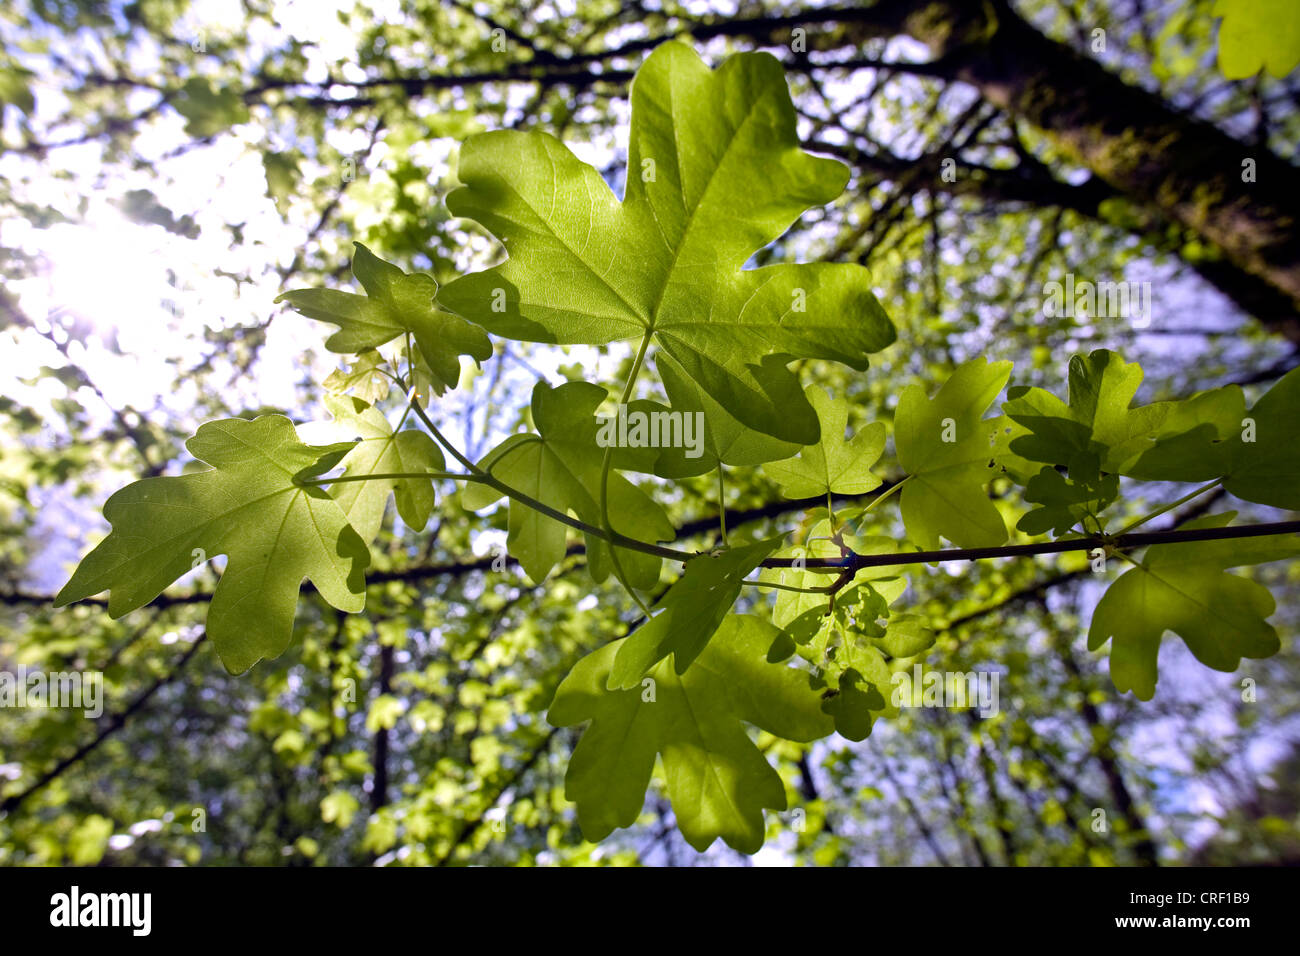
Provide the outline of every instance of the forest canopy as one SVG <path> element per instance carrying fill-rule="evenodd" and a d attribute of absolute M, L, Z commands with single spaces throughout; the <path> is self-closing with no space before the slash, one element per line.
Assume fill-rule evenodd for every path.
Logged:
<path fill-rule="evenodd" d="M 0 864 L 352 865 L 796 863 L 826 865 L 1151 865 L 1298 861 L 1296 587 L 1300 566 L 1300 193 L 1297 183 L 1300 17 L 1270 0 L 829 4 L 169 2 L 19 3 L 0 12 L 0 378 L 0 674 L 0 783 Z"/>

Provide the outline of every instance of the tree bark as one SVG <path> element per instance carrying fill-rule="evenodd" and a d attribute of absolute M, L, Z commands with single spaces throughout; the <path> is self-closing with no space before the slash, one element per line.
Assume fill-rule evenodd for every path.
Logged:
<path fill-rule="evenodd" d="M 1205 121 L 1179 112 L 1153 94 L 1123 81 L 1092 59 L 1044 35 L 1020 17 L 1005 0 L 944 0 L 904 3 L 894 0 L 866 8 L 862 14 L 879 13 L 880 22 L 869 26 L 869 35 L 878 35 L 878 26 L 899 21 L 899 6 L 911 8 L 901 16 L 902 31 L 925 43 L 954 78 L 974 86 L 986 100 L 1040 129 L 1071 156 L 1130 200 L 1155 209 L 1220 251 L 1226 262 L 1275 291 L 1277 298 L 1258 297 L 1263 313 L 1255 316 L 1293 339 L 1300 339 L 1300 176 L 1295 168 L 1262 146 L 1247 146 Z M 1255 182 L 1243 182 L 1243 161 L 1254 160 Z"/>

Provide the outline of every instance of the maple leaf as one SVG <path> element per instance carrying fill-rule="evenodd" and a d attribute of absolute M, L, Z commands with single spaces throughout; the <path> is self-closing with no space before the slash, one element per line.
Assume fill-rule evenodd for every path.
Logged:
<path fill-rule="evenodd" d="M 1129 408 L 1144 375 L 1138 363 L 1125 363 L 1117 354 L 1104 349 L 1092 351 L 1086 358 L 1076 355 L 1070 359 L 1068 375 L 1068 404 L 1042 388 L 1012 387 L 1002 408 L 1008 417 L 1030 431 L 1010 442 L 1010 450 L 1032 461 L 1069 467 L 1078 460 L 1097 457 L 1103 473 L 1120 473 L 1147 447 L 1175 406 L 1171 401 L 1133 408 Z"/>
<path fill-rule="evenodd" d="M 623 642 L 610 671 L 610 689 L 634 687 L 650 667 L 670 654 L 674 656 L 677 674 L 685 672 L 720 626 L 739 595 L 743 581 L 780 543 L 780 537 L 711 554 L 700 555 L 686 562 L 683 575 L 669 589 L 660 602 L 660 610 Z"/>
<path fill-rule="evenodd" d="M 339 426 L 359 439 L 339 462 L 345 477 L 358 477 L 363 475 L 443 471 L 446 463 L 441 451 L 429 435 L 417 429 L 403 429 L 395 433 L 382 412 L 356 399 L 332 396 L 325 399 L 325 404 Z M 381 525 L 389 494 L 394 494 L 398 514 L 409 528 L 418 532 L 427 524 L 435 502 L 433 476 L 427 479 L 412 478 L 338 482 L 332 486 L 332 496 L 339 503 L 351 524 L 366 542 L 373 541 Z"/>
<path fill-rule="evenodd" d="M 1040 535 L 1051 529 L 1058 537 L 1070 533 L 1076 524 L 1088 516 L 1095 517 L 1119 496 L 1119 478 L 1115 475 L 1100 475 L 1098 460 L 1095 455 L 1078 458 L 1068 478 L 1052 467 L 1045 466 L 1025 484 L 1024 501 L 1041 505 L 1022 516 L 1017 525 L 1017 529 L 1027 534 Z"/>
<path fill-rule="evenodd" d="M 215 555 L 226 554 L 229 560 L 213 595 L 206 619 L 207 632 L 227 670 L 242 673 L 262 658 L 276 657 L 290 644 L 300 583 L 308 578 L 331 605 L 346 612 L 360 612 L 365 604 L 364 569 L 369 565 L 369 551 L 337 501 L 322 490 L 298 482 L 329 468 L 354 447 L 351 442 L 320 446 L 302 444 L 290 419 L 270 414 L 253 420 L 231 419 L 203 424 L 185 444 L 193 455 L 214 468 L 177 477 L 156 477 L 134 482 L 109 497 L 103 511 L 113 531 L 85 557 L 54 600 L 59 607 L 109 589 L 108 613 L 115 619 L 154 600 L 170 583 Z"/>
<path fill-rule="evenodd" d="M 462 318 L 436 308 L 433 303 L 439 287 L 432 277 L 422 274 L 410 274 L 374 255 L 362 243 L 356 243 L 351 268 L 367 294 L 363 296 L 334 290 L 310 289 L 288 291 L 277 297 L 305 316 L 340 326 L 326 341 L 326 348 L 338 353 L 360 353 L 383 344 L 408 331 L 413 336 L 431 373 L 430 384 L 436 395 L 456 386 L 460 375 L 459 355 L 468 355 L 480 363 L 492 355 L 492 346 L 486 331 Z"/>
<path fill-rule="evenodd" d="M 1300 544 L 1293 535 L 1164 544 L 1150 547 L 1140 563 L 1112 583 L 1095 609 L 1089 631 L 1088 648 L 1095 651 L 1111 639 L 1110 670 L 1113 683 L 1120 692 L 1132 690 L 1139 699 L 1148 700 L 1155 694 L 1159 645 L 1166 630 L 1177 633 L 1200 662 L 1216 670 L 1234 671 L 1243 657 L 1256 659 L 1271 656 L 1281 648 L 1276 631 L 1266 620 L 1276 608 L 1270 590 L 1248 578 L 1224 572 L 1229 568 L 1300 556 Z M 1227 512 L 1186 523 L 1185 528 L 1226 527 L 1237 513 Z"/>
<path fill-rule="evenodd" d="M 1008 535 L 1001 515 L 984 490 L 992 476 L 993 442 L 1000 420 L 981 418 L 1008 380 L 1011 362 L 989 362 L 977 357 L 958 366 L 932 400 L 919 385 L 909 385 L 901 394 L 895 417 L 895 442 L 899 461 L 909 477 L 901 492 L 900 510 L 909 536 L 921 550 L 933 550 L 939 546 L 941 536 L 964 548 L 995 546 L 1004 542 Z"/>
<path fill-rule="evenodd" d="M 1276 78 L 1283 78 L 1300 63 L 1300 24 L 1294 0 L 1218 0 L 1213 10 L 1213 16 L 1223 18 L 1219 30 L 1218 63 L 1225 78 L 1232 80 L 1255 76 L 1262 68 Z"/>
<path fill-rule="evenodd" d="M 753 853 L 763 844 L 763 808 L 785 809 L 785 785 L 746 733 L 742 721 L 791 741 L 810 741 L 830 734 L 833 720 L 821 710 L 821 697 L 808 686 L 807 675 L 793 668 L 767 663 L 765 653 L 777 631 L 771 624 L 751 615 L 731 615 L 688 670 L 679 676 L 668 659 L 659 663 L 638 687 L 628 690 L 608 690 L 608 677 L 623 640 L 610 643 L 580 660 L 561 683 L 546 718 L 556 727 L 589 722 L 573 754 L 565 778 L 565 796 L 577 805 L 578 821 L 587 840 L 600 841 L 616 828 L 631 826 L 639 815 L 657 755 L 661 757 L 667 789 L 681 833 L 690 845 L 702 852 L 718 837 L 740 852 Z"/>
<path fill-rule="evenodd" d="M 868 270 L 856 264 L 786 264 L 741 270 L 751 255 L 781 235 L 806 208 L 834 200 L 846 185 L 849 170 L 838 161 L 811 156 L 798 146 L 793 108 L 779 61 L 764 52 L 734 55 L 712 72 L 687 45 L 668 41 L 647 57 L 632 83 L 629 167 L 625 197 L 620 203 L 595 168 L 581 162 L 558 140 L 541 132 L 496 131 L 469 137 L 460 152 L 459 177 L 464 184 L 446 199 L 451 213 L 478 221 L 506 244 L 509 258 L 496 268 L 456 279 L 442 290 L 439 302 L 497 334 L 536 342 L 601 344 L 649 338 L 658 347 L 653 357 L 677 408 L 670 369 L 695 382 L 721 409 L 745 426 L 786 441 L 809 445 L 819 439 L 818 419 L 786 365 L 792 358 L 823 358 L 865 370 L 868 356 L 894 341 L 894 329 L 870 290 Z"/>
<path fill-rule="evenodd" d="M 797 499 L 829 494 L 862 494 L 880 486 L 881 480 L 869 470 L 879 460 L 885 444 L 885 427 L 883 423 L 872 423 L 860 430 L 849 441 L 844 438 L 850 405 L 845 398 L 834 398 L 824 389 L 811 385 L 806 391 L 807 398 L 819 416 L 822 431 L 819 443 L 802 448 L 797 458 L 768 464 L 763 472 L 777 481 L 786 497 Z"/>
<path fill-rule="evenodd" d="M 1300 511 L 1300 418 L 1295 411 L 1300 405 L 1300 368 L 1286 373 L 1247 413 L 1241 388 L 1233 385 L 1199 394 L 1175 406 L 1150 447 L 1123 473 L 1148 480 L 1201 481 L 1222 476 L 1224 488 L 1243 500 Z"/>
<path fill-rule="evenodd" d="M 330 373 L 322 383 L 327 390 L 334 394 L 352 394 L 364 403 L 371 405 L 389 395 L 392 380 L 380 370 L 385 363 L 383 358 L 376 350 L 368 349 L 358 354 L 357 359 L 345 370 L 336 370 Z"/>
<path fill-rule="evenodd" d="M 532 394 L 532 413 L 538 434 L 512 435 L 482 458 L 478 466 L 510 487 L 562 512 L 570 512 L 589 524 L 601 527 L 600 486 L 605 450 L 597 444 L 595 412 L 608 394 L 605 388 L 586 382 L 569 382 L 553 388 L 545 382 L 538 382 Z M 533 581 L 541 582 L 565 554 L 566 526 L 528 506 L 512 501 L 509 513 L 507 547 Z M 672 539 L 676 532 L 663 509 L 648 495 L 615 471 L 608 476 L 608 510 L 612 530 L 648 544 Z M 620 547 L 620 561 L 632 586 L 648 589 L 658 581 L 662 559 L 649 554 Z M 589 567 L 597 582 L 608 576 L 611 568 L 608 547 L 602 539 L 587 535 Z M 478 510 L 498 500 L 503 494 L 488 484 L 469 484 L 462 493 L 462 502 L 469 510 Z"/>

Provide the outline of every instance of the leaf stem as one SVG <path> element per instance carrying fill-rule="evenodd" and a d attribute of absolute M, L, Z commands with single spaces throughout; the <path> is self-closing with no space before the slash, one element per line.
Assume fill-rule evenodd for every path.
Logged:
<path fill-rule="evenodd" d="M 412 397 L 411 406 L 435 440 L 445 448 L 452 456 L 472 473 L 479 475 L 486 474 L 457 449 L 441 432 L 429 417 L 422 407 Z"/>
<path fill-rule="evenodd" d="M 725 491 L 724 467 L 720 458 L 717 465 L 718 486 L 718 500 L 720 531 L 723 547 L 728 546 L 728 536 L 726 520 Z"/>
<path fill-rule="evenodd" d="M 608 540 L 612 541 L 613 531 L 608 510 L 608 478 L 612 462 L 613 444 L 605 448 L 601 469 L 599 503 L 601 523 Z M 652 336 L 652 331 L 648 328 L 642 339 L 618 404 L 625 405 L 633 392 L 635 382 L 643 364 Z M 649 607 L 630 585 L 620 559 L 617 548 L 612 543 L 609 550 L 613 569 L 618 580 L 649 619 L 652 615 Z"/>
<path fill-rule="evenodd" d="M 864 508 L 862 513 L 865 514 L 887 499 L 902 488 L 905 484 L 911 480 L 913 476 L 909 475 L 901 479 L 875 498 Z"/>
<path fill-rule="evenodd" d="M 412 335 L 408 329 L 405 333 L 405 340 L 407 364 L 407 368 L 406 373 L 403 378 L 403 391 L 409 393 L 413 387 L 416 363 L 413 351 Z"/>
<path fill-rule="evenodd" d="M 478 467 L 459 451 L 441 432 L 419 405 L 413 403 L 412 407 L 432 436 L 458 461 L 468 469 L 471 474 L 459 479 L 486 484 L 506 496 L 550 518 L 611 544 L 684 563 L 697 555 L 693 553 L 640 541 L 609 529 L 604 529 L 568 515 L 506 484 L 490 473 Z"/>
<path fill-rule="evenodd" d="M 1224 479 L 1220 478 L 1201 487 L 1171 503 L 1164 506 L 1129 524 L 1117 534 L 1121 535 L 1128 534 L 1149 521 L 1211 490 L 1220 485 Z"/>

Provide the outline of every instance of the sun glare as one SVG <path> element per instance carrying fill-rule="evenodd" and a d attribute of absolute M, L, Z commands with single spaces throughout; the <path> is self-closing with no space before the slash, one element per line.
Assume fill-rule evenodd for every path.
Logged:
<path fill-rule="evenodd" d="M 20 301 L 28 315 L 38 321 L 53 315 L 66 315 L 105 336 L 159 329 L 171 288 L 167 275 L 166 244 L 177 238 L 156 227 L 133 223 L 112 208 L 98 209 L 83 223 L 55 225 L 42 231 L 39 253 L 47 265 L 38 278 L 19 284 Z"/>

